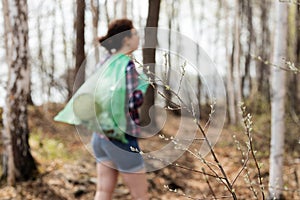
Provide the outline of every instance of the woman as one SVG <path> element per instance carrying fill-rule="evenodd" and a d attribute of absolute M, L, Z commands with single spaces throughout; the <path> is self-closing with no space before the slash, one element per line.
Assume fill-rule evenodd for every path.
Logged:
<path fill-rule="evenodd" d="M 92 139 L 92 147 L 97 160 L 97 189 L 94 200 L 108 200 L 112 199 L 112 195 L 117 181 L 118 174 L 120 174 L 124 182 L 129 188 L 133 199 L 138 200 L 147 200 L 148 196 L 147 192 L 148 188 L 144 166 L 144 162 L 142 157 L 139 153 L 131 151 L 132 149 L 139 150 L 136 135 L 137 137 L 140 131 L 138 126 L 139 120 L 137 109 L 142 104 L 143 96 L 142 91 L 137 89 L 139 85 L 138 77 L 139 77 L 134 64 L 129 55 L 138 48 L 139 42 L 139 37 L 130 20 L 126 19 L 120 19 L 112 22 L 109 26 L 106 36 L 100 38 L 99 41 L 101 45 L 107 49 L 111 56 L 104 62 L 106 63 L 110 62 L 107 68 L 118 67 L 122 70 L 118 73 L 110 73 L 111 80 L 117 80 L 116 76 L 124 73 L 125 80 L 124 82 L 126 90 L 124 99 L 120 98 L 125 105 L 125 110 L 117 110 L 123 113 L 126 119 L 126 126 L 125 142 L 109 135 L 113 135 L 116 130 L 115 128 L 108 128 L 102 125 L 103 133 L 94 133 Z M 123 60 L 114 66 L 112 59 Z"/>

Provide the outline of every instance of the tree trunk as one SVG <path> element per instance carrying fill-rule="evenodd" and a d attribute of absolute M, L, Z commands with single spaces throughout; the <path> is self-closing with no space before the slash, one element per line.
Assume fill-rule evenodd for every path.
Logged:
<path fill-rule="evenodd" d="M 297 8 L 296 16 L 296 20 L 297 34 L 296 32 L 297 38 L 296 55 L 297 58 L 296 59 L 297 66 L 300 66 L 300 6 L 298 3 Z M 298 72 L 297 77 L 295 77 L 296 81 L 296 88 L 295 92 L 297 95 L 295 97 L 295 102 L 299 102 L 300 100 L 300 83 L 299 78 L 300 80 L 300 75 Z M 297 104 L 295 108 L 297 114 L 300 115 L 300 105 L 296 103 Z"/>
<path fill-rule="evenodd" d="M 68 97 L 66 101 L 66 102 L 70 100 L 73 94 L 74 90 L 74 84 L 76 76 L 76 67 L 76 63 L 77 39 L 77 3 L 73 3 L 75 4 L 72 4 L 73 16 L 73 31 L 72 44 L 71 42 L 72 48 L 72 56 L 70 60 L 71 64 L 69 69 L 67 71 L 67 79 Z"/>
<path fill-rule="evenodd" d="M 65 28 L 66 26 L 64 12 L 62 6 L 62 1 L 59 1 L 59 9 L 61 17 L 62 22 L 61 29 L 63 45 L 63 49 L 64 61 L 66 68 L 67 68 L 65 74 L 66 72 L 65 79 L 67 88 L 67 98 L 66 100 L 70 99 L 72 95 L 72 86 L 71 86 L 73 81 L 71 81 L 72 76 L 70 76 L 71 66 L 70 61 L 72 61 L 72 60 L 71 56 L 69 59 L 68 54 L 68 46 L 66 32 Z"/>
<path fill-rule="evenodd" d="M 262 28 L 261 33 L 262 33 L 261 38 L 261 43 L 259 49 L 260 54 L 258 55 L 264 60 L 270 61 L 269 53 L 270 51 L 271 53 L 270 46 L 270 31 L 268 26 L 269 22 L 268 23 L 269 15 L 269 8 L 270 6 L 267 0 L 262 0 L 261 2 L 260 0 L 261 14 L 261 23 Z M 270 82 L 269 84 L 270 71 L 269 66 L 263 62 L 259 61 L 258 60 L 256 73 L 257 75 L 257 82 L 258 90 L 259 94 L 263 96 L 268 101 L 266 102 L 270 102 Z M 262 102 L 257 102 L 260 103 Z"/>
<path fill-rule="evenodd" d="M 127 18 L 127 0 L 122 0 L 122 18 Z"/>
<path fill-rule="evenodd" d="M 4 150 L 4 170 L 3 174 L 7 179 L 8 185 L 14 185 L 16 181 L 28 180 L 37 170 L 35 162 L 30 152 L 30 149 L 28 141 L 29 137 L 28 121 L 27 116 L 27 99 L 29 90 L 30 78 L 30 67 L 28 61 L 28 17 L 27 0 L 12 0 L 7 3 L 8 7 L 5 9 L 9 11 L 9 22 L 12 28 L 8 35 L 10 42 L 8 49 L 11 53 L 11 56 L 8 60 L 9 70 L 8 77 L 6 103 L 3 110 L 3 135 L 5 152 Z"/>
<path fill-rule="evenodd" d="M 171 4 L 171 6 L 168 2 L 167 7 L 167 12 L 169 17 L 168 20 L 168 30 L 169 28 L 168 37 L 168 52 L 165 58 L 166 59 L 165 66 L 165 74 L 163 78 L 167 85 L 170 85 L 171 71 L 172 70 L 171 67 L 172 67 L 171 62 L 171 57 L 172 33 L 172 22 L 174 18 L 174 3 Z M 166 98 L 165 101 L 165 106 L 168 108 L 173 108 L 174 106 L 172 102 L 172 94 L 170 90 L 165 87 L 164 88 L 164 94 Z M 174 110 L 174 115 L 177 111 L 178 110 Z"/>
<path fill-rule="evenodd" d="M 153 107 L 152 109 L 153 113 L 152 113 L 154 117 L 155 115 L 155 108 L 154 110 L 155 97 L 154 88 L 150 86 L 148 88 L 144 98 L 144 102 L 142 107 L 141 108 L 141 124 L 144 125 L 148 125 L 151 121 L 149 114 L 150 108 Z M 148 16 L 147 19 L 146 27 L 158 27 L 159 14 L 160 8 L 160 0 L 149 0 Z M 143 62 L 145 66 L 149 66 L 149 70 L 154 74 L 155 74 L 155 48 L 144 48 L 143 51 Z M 153 31 L 146 30 L 145 33 L 145 46 L 155 46 L 151 43 L 154 42 L 157 44 L 157 33 L 156 31 L 152 32 Z M 155 118 L 152 119 L 153 121 L 151 125 L 156 126 Z M 150 77 L 154 82 L 154 76 L 150 75 Z"/>
<path fill-rule="evenodd" d="M 47 80 L 45 76 L 46 74 L 45 64 L 44 60 L 43 51 L 43 45 L 42 41 L 43 35 L 41 25 L 41 16 L 38 16 L 37 19 L 37 27 L 38 51 L 38 62 L 41 81 L 40 84 L 40 89 L 41 91 L 45 91 L 46 85 L 46 80 Z M 42 102 L 45 102 L 46 100 L 42 95 L 41 100 L 42 98 Z"/>
<path fill-rule="evenodd" d="M 248 82 L 249 86 L 248 91 L 251 91 L 252 90 L 251 86 L 252 82 L 251 81 L 250 70 L 251 58 L 252 44 L 254 40 L 254 32 L 252 19 L 253 15 L 252 8 L 252 2 L 253 1 L 249 0 L 246 3 L 246 7 L 247 23 L 247 27 L 249 34 L 248 38 L 247 39 L 248 47 L 248 51 L 245 60 L 245 72 L 243 77 L 242 78 L 242 91 L 246 91 L 245 90 L 246 81 L 248 80 Z M 242 92 L 243 99 L 246 96 L 244 92 Z"/>
<path fill-rule="evenodd" d="M 190 0 L 190 3 L 191 17 L 193 20 L 194 24 L 199 23 L 199 25 L 193 27 L 193 31 L 197 34 L 198 34 L 197 41 L 198 45 L 200 43 L 203 35 L 203 28 L 202 24 L 204 20 L 205 16 L 204 17 L 204 12 L 205 4 L 204 6 L 205 1 L 203 0 L 201 0 L 200 7 L 200 11 L 198 8 L 197 12 L 199 12 L 199 18 L 196 17 L 196 11 L 195 7 L 194 2 L 193 0 Z M 196 86 L 198 102 L 198 108 L 200 113 L 199 119 L 203 117 L 200 112 L 202 109 L 201 103 L 202 93 L 202 84 L 201 75 L 198 71 L 197 75 Z M 198 68 L 200 64 L 200 62 L 199 58 L 201 57 L 200 52 L 200 47 L 201 46 L 197 45 L 196 58 L 196 64 Z"/>
<path fill-rule="evenodd" d="M 107 26 L 110 22 L 110 19 L 108 11 L 108 4 L 107 6 L 108 0 L 105 0 L 104 5 L 105 9 L 105 13 L 107 24 Z"/>
<path fill-rule="evenodd" d="M 132 20 L 135 16 L 136 18 L 136 16 L 134 13 L 134 4 L 133 0 L 131 0 L 130 3 L 130 17 Z M 137 17 L 138 16 L 140 15 L 137 15 Z M 140 17 L 138 17 L 138 18 L 139 18 Z"/>
<path fill-rule="evenodd" d="M 289 6 L 288 27 L 288 45 L 287 55 L 288 59 L 286 59 L 292 61 L 290 62 L 295 62 L 297 67 L 297 14 L 297 7 L 296 3 L 294 6 L 293 4 Z M 289 105 L 288 111 L 291 115 L 294 120 L 297 121 L 297 109 L 299 102 L 297 98 L 298 94 L 297 92 L 298 90 L 298 86 L 297 77 L 300 75 L 296 73 L 288 73 L 286 78 L 288 79 L 287 84 L 288 92 L 287 90 L 288 96 L 288 100 L 287 105 Z"/>
<path fill-rule="evenodd" d="M 76 21 L 76 54 L 75 73 L 74 84 L 73 88 L 73 92 L 76 92 L 83 83 L 85 78 L 85 67 L 82 65 L 85 59 L 85 53 L 84 49 L 85 43 L 85 37 L 84 33 L 85 23 L 85 0 L 77 0 L 77 9 L 76 14 L 77 12 Z"/>
<path fill-rule="evenodd" d="M 6 52 L 5 50 L 6 56 L 6 63 L 8 64 L 10 62 L 11 54 L 12 54 L 10 46 L 11 45 L 9 41 L 11 41 L 11 38 L 9 38 L 9 35 L 12 30 L 11 24 L 9 16 L 9 7 L 8 0 L 3 0 L 2 3 L 2 8 L 4 20 L 4 41 Z"/>
<path fill-rule="evenodd" d="M 117 17 L 117 11 L 118 1 L 116 0 L 114 0 L 113 7 L 113 14 L 115 20 Z"/>
<path fill-rule="evenodd" d="M 138 12 L 137 10 L 138 13 L 137 16 L 138 14 L 138 27 L 141 28 L 142 28 L 142 23 L 143 19 L 141 15 L 141 8 L 140 10 L 141 5 L 140 7 L 141 1 L 137 1 L 137 3 L 135 4 L 137 7 Z"/>
<path fill-rule="evenodd" d="M 218 7 L 215 14 L 216 20 L 216 31 L 215 35 L 214 42 L 213 42 L 216 49 L 218 46 L 218 44 L 220 36 L 220 30 L 221 26 L 220 28 L 221 15 L 222 5 L 222 1 L 220 0 L 218 0 Z M 214 51 L 214 62 L 217 63 L 218 57 L 218 51 Z"/>
<path fill-rule="evenodd" d="M 234 43 L 233 60 L 234 58 L 233 65 L 233 75 L 235 87 L 235 93 L 236 101 L 235 110 L 237 119 L 237 122 L 240 122 L 242 117 L 239 111 L 238 112 L 239 105 L 242 101 L 241 81 L 240 62 L 240 3 L 239 1 L 241 0 L 236 0 L 235 7 L 235 14 L 234 31 L 235 29 L 234 36 Z"/>
<path fill-rule="evenodd" d="M 272 88 L 271 95 L 272 93 L 271 106 L 271 139 L 270 162 L 270 168 L 269 189 L 270 197 L 278 199 L 281 196 L 283 187 L 283 167 L 284 145 L 285 123 L 284 117 L 285 109 L 284 105 L 286 92 L 285 82 L 286 84 L 286 71 L 276 68 L 272 68 Z M 287 45 L 287 29 L 288 31 L 287 22 L 287 16 L 288 10 L 287 4 L 276 1 L 275 2 L 276 24 L 274 34 L 274 44 L 273 59 L 272 63 L 282 67 L 283 63 L 282 59 L 286 57 Z"/>
<path fill-rule="evenodd" d="M 45 105 L 46 111 L 48 110 L 47 106 L 47 102 L 49 102 L 51 97 L 51 90 L 54 85 L 55 80 L 54 82 L 55 64 L 55 39 L 56 21 L 56 8 L 54 7 L 52 11 L 52 29 L 51 34 L 50 51 L 50 65 L 49 70 L 50 70 L 48 74 L 49 82 L 47 86 L 48 87 L 47 98 L 48 98 L 46 103 Z M 56 3 L 56 1 L 52 2 L 55 3 Z"/>
<path fill-rule="evenodd" d="M 229 124 L 236 124 L 236 107 L 234 101 L 235 98 L 233 80 L 233 74 L 232 61 L 232 57 L 230 54 L 229 38 L 229 35 L 230 33 L 228 28 L 226 28 L 227 27 L 229 27 L 229 8 L 227 3 L 224 5 L 225 9 L 225 15 L 226 21 L 225 25 L 225 35 L 226 41 L 225 40 L 226 52 L 227 63 L 226 74 L 226 81 L 228 105 L 228 110 Z"/>
<path fill-rule="evenodd" d="M 98 63 L 99 61 L 99 48 L 98 50 L 99 42 L 97 40 L 98 34 L 98 30 L 99 14 L 99 4 L 98 0 L 91 0 L 91 7 L 93 18 L 93 43 L 95 51 L 95 63 Z"/>

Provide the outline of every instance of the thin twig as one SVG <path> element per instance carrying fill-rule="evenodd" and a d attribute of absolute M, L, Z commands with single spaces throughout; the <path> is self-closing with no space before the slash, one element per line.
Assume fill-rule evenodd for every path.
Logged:
<path fill-rule="evenodd" d="M 252 128 L 252 123 L 253 125 L 252 119 L 252 115 L 251 117 L 250 113 L 246 114 L 246 108 L 242 103 L 241 108 L 243 115 L 247 115 L 245 116 L 244 117 L 244 125 L 246 129 L 246 134 L 248 138 L 249 143 L 249 147 L 248 147 L 250 151 L 254 161 L 258 174 L 258 178 L 260 186 L 261 196 L 262 194 L 262 199 L 265 200 L 264 188 L 263 185 L 261 172 L 260 167 L 259 165 L 255 153 L 256 155 L 254 148 L 253 139 L 251 134 Z"/>
<path fill-rule="evenodd" d="M 177 163 L 173 164 L 175 163 L 171 163 L 170 165 L 175 167 L 190 171 L 197 173 L 198 173 L 208 176 L 219 179 L 224 179 L 224 177 L 220 177 L 219 175 L 215 175 L 205 172 L 191 168 L 183 166 Z"/>
<path fill-rule="evenodd" d="M 248 169 L 245 164 L 246 163 L 245 160 L 248 162 L 250 153 L 249 147 L 248 149 L 246 158 L 244 153 L 245 152 L 243 152 L 241 147 L 239 141 L 235 139 L 235 142 L 237 146 L 237 149 L 241 154 L 243 165 L 241 172 L 244 171 L 246 172 L 246 176 L 247 180 L 249 183 L 250 190 L 253 192 L 255 199 L 259 199 L 258 198 L 257 192 L 256 192 L 250 177 L 250 173 Z M 240 176 L 239 175 L 235 177 L 237 178 L 236 179 Z M 234 136 L 233 136 L 234 138 L 236 137 Z"/>
<path fill-rule="evenodd" d="M 243 165 L 237 174 L 232 182 L 232 185 L 234 185 L 237 180 L 242 172 L 244 171 L 246 167 L 249 160 L 249 153 L 248 151 L 246 159 L 244 161 Z"/>
<path fill-rule="evenodd" d="M 296 73 L 300 73 L 300 68 L 299 70 L 296 66 L 295 68 L 295 64 L 290 61 L 288 61 L 284 58 L 285 65 L 287 65 L 287 67 L 283 67 L 276 64 L 270 62 L 266 60 L 263 60 L 260 56 L 256 56 L 252 54 L 251 53 L 251 57 L 254 59 L 264 63 L 266 65 L 279 69 L 289 72 L 292 72 L 298 74 Z"/>
<path fill-rule="evenodd" d="M 212 146 L 205 132 L 200 123 L 198 118 L 196 116 L 195 112 L 191 111 L 186 105 L 186 110 L 190 113 L 191 113 L 198 128 L 201 132 L 202 136 L 203 136 L 204 140 L 208 146 L 211 154 L 221 173 L 224 178 L 225 179 L 220 179 L 223 184 L 228 190 L 231 194 L 233 199 L 236 200 L 237 200 L 237 198 L 236 194 L 228 177 L 227 178 L 227 174 L 224 169 L 212 147 Z M 170 90 L 177 98 L 183 106 L 185 104 L 181 98 L 180 98 L 179 94 L 172 91 L 170 87 Z M 160 82 L 164 83 L 161 79 L 157 77 L 154 73 L 149 70 L 148 69 L 147 74 L 152 75 L 152 76 L 157 78 Z M 183 74 L 185 71 L 185 69 L 183 68 L 184 70 Z M 184 76 L 180 77 L 183 78 L 183 77 Z M 182 105 L 181 107 L 183 107 Z"/>
<path fill-rule="evenodd" d="M 204 175 L 206 182 L 209 188 L 209 189 L 211 192 L 214 198 L 215 200 L 216 198 L 216 196 L 209 181 L 207 176 L 205 175 Z M 205 174 L 205 170 L 206 169 L 202 168 L 203 174 L 204 174 Z"/>
<path fill-rule="evenodd" d="M 165 188 L 170 192 L 176 193 L 176 194 L 189 199 L 198 200 L 211 200 L 212 198 L 210 197 L 198 198 L 190 196 L 184 193 L 179 193 L 175 188 L 175 190 L 168 187 L 170 186 L 166 185 L 165 184 Z M 214 197 L 214 199 L 228 199 L 232 197 L 230 196 L 222 196 L 218 197 Z"/>

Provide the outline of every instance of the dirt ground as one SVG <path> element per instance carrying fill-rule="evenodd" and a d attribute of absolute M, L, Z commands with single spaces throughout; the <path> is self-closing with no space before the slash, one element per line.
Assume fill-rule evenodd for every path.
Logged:
<path fill-rule="evenodd" d="M 75 127 L 53 122 L 52 118 L 62 106 L 53 104 L 46 107 L 30 108 L 30 129 L 33 135 L 38 135 L 38 139 L 31 140 L 32 153 L 38 164 L 40 174 L 32 180 L 17 184 L 15 188 L 5 185 L 0 185 L 0 200 L 7 200 L 11 199 L 18 200 L 30 199 L 35 200 L 68 200 L 75 199 L 82 200 L 93 199 L 96 186 L 95 160 L 90 152 L 83 143 L 88 143 L 89 135 L 78 134 Z M 148 172 L 147 176 L 149 185 L 149 192 L 152 200 L 201 199 L 232 199 L 231 195 L 218 178 L 203 174 L 203 172 L 213 174 L 212 168 L 221 178 L 221 173 L 211 154 L 206 155 L 204 161 L 196 152 L 201 146 L 203 137 L 198 131 L 195 136 L 199 140 L 194 140 L 185 153 L 172 164 L 156 171 Z M 245 146 L 246 138 L 243 130 L 230 127 L 225 127 L 222 132 L 214 150 L 230 181 L 233 182 L 243 166 L 242 152 L 246 152 Z M 239 199 L 262 199 L 262 193 L 258 183 L 258 174 L 252 157 L 250 156 L 247 166 L 235 182 L 234 189 Z M 286 155 L 284 171 L 285 188 L 283 193 L 287 199 L 300 199 L 299 179 L 300 175 L 300 161 L 298 153 L 290 153 Z M 145 152 L 157 150 L 167 145 L 178 132 L 181 119 L 173 116 L 167 119 L 160 133 L 152 137 L 140 140 L 141 149 Z M 261 168 L 264 193 L 267 197 L 269 145 L 268 140 L 263 137 L 260 132 L 253 131 L 253 139 L 257 152 L 257 158 Z M 113 199 L 118 200 L 131 200 L 130 194 L 128 189 L 119 177 Z M 184 124 L 184 132 L 193 131 L 193 120 L 189 119 L 191 125 Z M 49 153 L 51 141 L 56 153 Z M 237 150 L 240 144 L 242 151 Z"/>

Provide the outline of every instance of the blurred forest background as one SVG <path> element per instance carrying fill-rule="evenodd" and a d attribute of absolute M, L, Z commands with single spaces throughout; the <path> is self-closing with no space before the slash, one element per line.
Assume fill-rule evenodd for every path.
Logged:
<path fill-rule="evenodd" d="M 197 43 L 210 58 L 222 80 L 225 88 L 226 120 L 221 136 L 209 155 L 204 158 L 193 151 L 199 147 L 199 141 L 194 141 L 190 148 L 176 163 L 157 171 L 148 173 L 149 189 L 152 199 L 217 199 L 221 198 L 236 199 L 300 199 L 300 35 L 300 2 L 296 0 L 153 0 L 48 0 L 41 1 L 24 0 L 2 0 L 0 7 L 0 61 L 1 65 L 0 82 L 1 130 L 0 153 L 2 158 L 0 162 L 0 199 L 92 199 L 95 191 L 95 162 L 73 127 L 54 122 L 53 118 L 73 94 L 73 90 L 79 87 L 94 69 L 96 65 L 106 54 L 97 41 L 98 36 L 105 35 L 108 23 L 115 19 L 122 18 L 132 19 L 136 28 L 141 31 L 146 27 L 156 27 L 180 33 Z M 150 71 L 157 74 L 167 74 L 173 66 L 183 66 L 184 58 L 179 59 L 182 40 L 174 38 L 171 31 L 167 39 L 169 49 L 178 49 L 179 56 L 173 55 L 167 49 L 154 51 L 141 49 L 147 42 L 147 32 L 143 35 L 140 47 L 135 56 L 140 63 L 162 63 L 163 68 L 150 67 Z M 205 133 L 201 128 L 210 118 L 212 99 L 207 88 L 207 84 L 218 93 L 221 88 L 214 88 L 215 82 L 203 82 L 203 78 L 193 70 L 189 70 L 189 63 L 183 74 L 197 93 L 201 117 L 200 121 L 190 118 L 191 122 L 196 121 L 200 127 L 197 133 L 202 142 L 208 142 Z M 157 136 L 149 139 L 141 139 L 141 146 L 149 150 L 164 146 L 167 140 L 171 140 L 178 129 L 177 125 L 180 121 L 180 112 L 169 111 L 170 115 Z M 146 95 L 146 102 L 141 114 L 144 121 L 148 124 L 147 111 L 156 101 L 162 101 L 168 109 L 172 104 L 159 98 L 156 90 L 150 89 Z M 120 179 L 115 192 L 114 199 L 130 199 L 129 192 Z M 179 81 L 170 73 L 168 79 L 169 86 Z M 79 71 L 86 67 L 86 76 L 78 76 Z M 155 118 L 159 122 L 161 116 L 158 108 Z M 165 96 L 172 99 L 168 90 L 164 90 Z M 81 67 L 86 59 L 88 64 Z M 158 37 L 158 47 L 161 41 Z"/>

